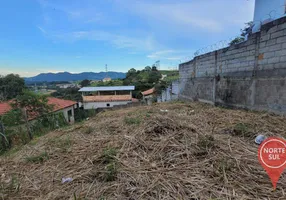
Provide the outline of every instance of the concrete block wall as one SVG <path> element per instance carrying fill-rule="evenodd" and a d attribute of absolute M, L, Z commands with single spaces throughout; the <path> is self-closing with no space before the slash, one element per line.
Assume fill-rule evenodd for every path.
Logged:
<path fill-rule="evenodd" d="M 286 114 L 286 17 L 284 17 L 262 26 L 261 31 L 249 36 L 247 41 L 222 49 L 196 57 L 190 61 L 179 65 L 180 76 L 179 95 L 179 99 L 192 100 L 197 100 L 220 105 L 258 110 L 264 110 Z"/>

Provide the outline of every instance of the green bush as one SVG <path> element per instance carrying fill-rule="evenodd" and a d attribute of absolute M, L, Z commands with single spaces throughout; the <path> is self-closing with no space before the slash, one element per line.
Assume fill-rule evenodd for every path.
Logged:
<path fill-rule="evenodd" d="M 139 118 L 125 117 L 124 120 L 126 124 L 131 125 L 136 124 L 134 125 L 139 125 L 141 122 Z"/>
<path fill-rule="evenodd" d="M 5 126 L 5 135 L 7 139 L 9 142 L 9 146 L 5 145 L 4 144 L 3 137 L 0 137 L 0 153 L 2 153 L 6 151 L 13 146 L 17 145 L 26 144 L 30 141 L 30 138 L 28 137 L 26 124 L 22 123 L 13 123 L 12 121 L 16 119 L 17 118 L 12 116 L 13 112 L 9 113 L 11 114 L 5 116 L 3 121 L 3 123 Z M 29 126 L 33 136 L 41 136 L 49 132 L 61 127 L 67 126 L 68 124 L 62 112 L 58 112 L 60 113 L 51 113 L 38 118 L 35 120 L 29 122 Z M 14 113 L 15 115 L 18 113 Z"/>

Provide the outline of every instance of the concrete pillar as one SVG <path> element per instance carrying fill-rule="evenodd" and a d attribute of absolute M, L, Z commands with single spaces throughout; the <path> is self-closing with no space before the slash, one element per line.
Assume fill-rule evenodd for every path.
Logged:
<path fill-rule="evenodd" d="M 255 104 L 256 85 L 257 81 L 257 76 L 258 66 L 259 56 L 260 42 L 261 32 L 258 32 L 255 39 L 255 57 L 254 68 L 252 76 L 253 76 L 252 81 L 251 89 L 250 102 L 251 106 L 254 106 Z"/>
<path fill-rule="evenodd" d="M 217 75 L 217 70 L 218 66 L 217 63 L 218 51 L 215 51 L 215 65 L 213 79 L 213 95 L 212 93 L 213 101 L 214 105 L 216 101 L 216 97 L 217 81 L 216 77 Z"/>

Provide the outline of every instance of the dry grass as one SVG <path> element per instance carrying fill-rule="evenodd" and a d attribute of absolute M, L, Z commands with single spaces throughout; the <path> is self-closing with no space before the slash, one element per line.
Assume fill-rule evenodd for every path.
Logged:
<path fill-rule="evenodd" d="M 258 161 L 257 156 L 258 146 L 254 143 L 254 139 L 257 134 L 274 135 L 280 137 L 286 137 L 286 119 L 282 117 L 264 113 L 256 113 L 237 110 L 228 110 L 197 103 L 188 104 L 173 103 L 145 107 L 129 108 L 116 111 L 108 111 L 100 114 L 83 124 L 78 124 L 66 129 L 53 132 L 38 139 L 36 144 L 29 144 L 16 153 L 7 157 L 0 157 L 0 199 L 44 199 L 174 199 L 210 200 L 227 199 L 285 199 L 286 176 L 282 175 L 276 191 L 272 191 L 272 186 L 268 177 Z M 25 158 L 39 155 L 45 151 L 50 157 L 42 162 L 27 162 Z M 61 183 L 62 177 L 70 177 L 74 180 L 69 183 Z M 161 113 L 160 109 L 169 110 Z"/>

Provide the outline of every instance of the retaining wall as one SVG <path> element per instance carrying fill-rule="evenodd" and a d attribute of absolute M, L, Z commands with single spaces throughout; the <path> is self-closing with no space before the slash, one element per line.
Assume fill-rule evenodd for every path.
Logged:
<path fill-rule="evenodd" d="M 247 41 L 222 49 L 199 56 L 188 62 L 179 65 L 180 79 L 179 94 L 179 98 L 183 100 L 197 100 L 218 105 L 222 105 L 230 107 L 237 107 L 258 110 L 265 110 L 277 113 L 286 113 L 286 21 L 286 17 L 284 17 L 262 26 L 261 31 L 249 36 Z"/>

